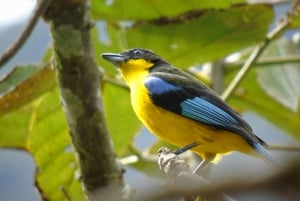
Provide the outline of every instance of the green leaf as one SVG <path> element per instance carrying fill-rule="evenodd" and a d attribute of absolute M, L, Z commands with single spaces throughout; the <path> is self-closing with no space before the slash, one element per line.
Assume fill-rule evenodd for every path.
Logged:
<path fill-rule="evenodd" d="M 137 118 L 132 109 L 128 90 L 125 90 L 117 86 L 109 84 L 105 84 L 103 89 L 104 95 L 103 97 L 106 116 L 107 121 L 110 133 L 113 140 L 114 146 L 114 150 L 120 155 L 124 154 L 128 146 L 133 140 L 133 139 L 137 133 L 141 126 L 141 122 Z"/>
<path fill-rule="evenodd" d="M 297 139 L 300 140 L 299 128 L 300 122 L 300 113 L 295 113 L 288 109 L 266 94 L 264 90 L 260 87 L 256 80 L 257 78 L 256 69 L 252 69 L 247 75 L 241 84 L 235 92 L 229 99 L 229 103 L 239 110 L 249 110 L 253 111 L 267 119 L 275 125 L 290 134 Z M 256 134 L 259 136 L 259 133 Z"/>
<path fill-rule="evenodd" d="M 31 66 L 33 65 L 19 67 L 14 70 L 7 75 L 0 83 L 0 91 L 1 95 L 0 102 L 0 115 L 11 111 L 21 107 L 27 103 L 33 100 L 41 95 L 47 91 L 54 88 L 56 84 L 54 77 L 54 73 L 49 64 L 41 68 L 36 66 Z"/>
<path fill-rule="evenodd" d="M 69 135 L 65 116 L 62 110 L 57 88 L 50 93 L 48 93 L 35 102 L 35 108 L 32 114 L 33 117 L 31 123 L 30 135 L 28 139 L 28 148 L 34 157 L 38 167 L 38 171 L 36 177 L 37 184 L 43 192 L 43 196 L 47 197 L 50 201 L 59 201 L 68 200 L 64 194 L 62 189 L 68 193 L 74 201 L 83 199 L 83 194 L 80 183 L 75 177 L 75 171 L 78 169 L 73 148 L 71 146 L 70 137 Z"/>
<path fill-rule="evenodd" d="M 290 28 L 294 28 L 292 29 L 299 28 L 300 26 L 300 18 L 299 14 L 296 14 L 296 16 L 293 16 L 292 19 L 290 26 Z"/>
<path fill-rule="evenodd" d="M 0 116 L 0 128 L 1 132 L 0 139 L 0 147 L 19 148 L 26 149 L 26 142 L 29 134 L 30 120 L 31 122 L 32 107 L 30 106 L 26 106 L 16 111 L 11 112 Z"/>
<path fill-rule="evenodd" d="M 110 1 L 104 0 L 92 0 L 92 16 L 97 19 L 105 19 L 109 21 L 126 20 L 146 19 L 150 19 L 162 17 L 172 17 L 184 12 L 197 9 L 201 10 L 206 9 L 225 9 L 231 6 L 231 5 L 245 3 L 245 0 L 213 0 L 215 1 L 207 0 L 202 0 L 201 3 L 196 0 L 192 0 L 184 2 L 180 0 L 165 1 L 157 0 L 142 1 L 138 0 L 125 1 L 119 0 L 114 0 Z"/>
<path fill-rule="evenodd" d="M 26 142 L 32 125 L 31 124 L 34 117 L 33 112 L 36 106 L 36 102 L 32 104 L 27 104 L 55 86 L 54 73 L 48 64 L 43 68 L 32 65 L 18 66 L 12 71 L 3 77 L 0 84 L 0 91 L 1 95 L 0 102 L 0 128 L 1 132 L 0 139 L 0 147 L 20 148 L 27 149 Z"/>
<path fill-rule="evenodd" d="M 137 47 L 143 47 L 152 49 L 177 66 L 195 65 L 200 62 L 215 60 L 223 57 L 233 52 L 254 44 L 263 39 L 267 31 L 269 24 L 273 18 L 272 10 L 268 7 L 264 6 L 255 5 L 253 6 L 242 6 L 229 9 L 225 11 L 210 11 L 205 13 L 199 18 L 186 22 L 159 26 L 152 24 L 148 24 L 138 27 L 129 30 L 126 35 L 128 48 Z"/>
<path fill-rule="evenodd" d="M 83 200 L 84 198 L 80 182 L 75 177 L 75 173 L 78 168 L 75 159 L 75 154 L 71 146 L 70 137 L 68 133 L 68 129 L 65 116 L 62 110 L 57 89 L 50 91 L 32 102 L 18 109 L 0 116 L 0 127 L 1 131 L 0 140 L 0 146 L 4 147 L 21 148 L 29 150 L 33 156 L 38 167 L 38 170 L 36 176 L 36 184 L 42 191 L 42 195 L 46 198 L 52 201 L 60 201 L 67 200 L 62 189 L 68 193 L 74 201 L 79 200 Z"/>
<path fill-rule="evenodd" d="M 113 33 L 114 38 L 119 32 L 119 45 L 108 43 L 112 49 L 109 51 L 119 51 L 120 48 L 125 49 L 137 47 L 141 47 L 151 49 L 176 66 L 184 68 L 201 63 L 218 59 L 223 57 L 231 53 L 263 40 L 270 24 L 273 18 L 273 12 L 270 7 L 258 5 L 252 5 L 248 6 L 239 6 L 231 8 L 227 10 L 211 10 L 204 13 L 199 17 L 189 21 L 184 22 L 161 24 L 147 23 L 130 28 L 121 30 L 110 24 L 106 25 L 109 33 Z M 106 62 L 101 65 L 111 66 Z M 107 39 L 114 43 L 114 39 Z M 117 50 L 112 48 L 119 47 Z"/>
<path fill-rule="evenodd" d="M 17 67 L 2 78 L 0 84 L 0 92 L 1 96 L 0 101 L 0 128 L 1 132 L 0 139 L 0 147 L 18 148 L 27 149 L 26 142 L 30 132 L 33 115 L 33 111 L 35 107 L 35 104 L 27 104 L 49 89 L 54 87 L 55 83 L 54 78 L 54 74 L 49 65 L 43 68 L 32 65 L 25 65 Z"/>
<path fill-rule="evenodd" d="M 285 64 L 279 64 L 257 69 L 258 75 L 258 82 L 263 89 L 268 95 L 293 112 L 297 113 L 299 109 L 300 97 L 300 65 L 297 63 L 287 63 Z M 299 51 L 298 47 L 293 42 L 289 40 L 284 38 L 280 38 L 279 40 L 273 42 L 264 53 L 264 56 L 283 57 L 290 55 L 298 55 Z"/>

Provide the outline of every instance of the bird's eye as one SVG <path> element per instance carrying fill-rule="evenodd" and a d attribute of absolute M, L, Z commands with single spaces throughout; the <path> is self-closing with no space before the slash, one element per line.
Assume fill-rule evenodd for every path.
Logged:
<path fill-rule="evenodd" d="M 140 50 L 134 50 L 133 54 L 135 55 L 133 56 L 141 56 L 142 55 L 142 51 Z"/>

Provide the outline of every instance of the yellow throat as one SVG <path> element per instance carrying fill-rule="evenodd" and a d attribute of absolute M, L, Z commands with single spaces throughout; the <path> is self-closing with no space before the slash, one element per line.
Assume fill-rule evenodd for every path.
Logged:
<path fill-rule="evenodd" d="M 135 83 L 139 83 L 143 82 L 144 78 L 148 75 L 148 72 L 151 67 L 153 67 L 154 64 L 143 59 L 130 59 L 119 66 L 119 68 L 123 77 L 125 81 L 129 86 L 131 89 Z"/>

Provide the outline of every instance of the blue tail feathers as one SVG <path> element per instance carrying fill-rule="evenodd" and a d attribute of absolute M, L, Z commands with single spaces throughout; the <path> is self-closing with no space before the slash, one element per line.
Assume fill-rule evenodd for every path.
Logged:
<path fill-rule="evenodd" d="M 258 143 L 253 143 L 252 145 L 255 150 L 259 153 L 267 164 L 273 167 L 276 166 L 278 166 L 278 164 L 271 155 L 264 147 L 262 144 Z"/>

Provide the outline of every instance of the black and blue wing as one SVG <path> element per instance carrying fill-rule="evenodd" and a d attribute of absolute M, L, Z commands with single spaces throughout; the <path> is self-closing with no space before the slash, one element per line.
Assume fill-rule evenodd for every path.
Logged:
<path fill-rule="evenodd" d="M 163 71 L 151 72 L 144 83 L 154 104 L 167 110 L 194 120 L 212 127 L 216 129 L 220 129 L 227 130 L 240 135 L 252 146 L 258 143 L 264 146 L 264 142 L 254 135 L 249 125 L 232 109 L 211 90 L 190 75 L 176 68 L 167 68 Z"/>

